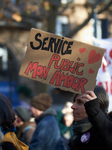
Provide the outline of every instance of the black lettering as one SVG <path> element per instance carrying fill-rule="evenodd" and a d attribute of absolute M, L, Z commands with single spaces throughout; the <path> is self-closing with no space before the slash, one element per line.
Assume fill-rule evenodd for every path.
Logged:
<path fill-rule="evenodd" d="M 48 50 L 48 47 L 44 47 L 44 44 L 45 46 L 47 39 L 48 41 L 48 37 L 47 37 L 43 39 L 43 44 L 41 49 L 44 50 Z"/>
<path fill-rule="evenodd" d="M 71 48 L 71 45 L 73 45 L 73 42 L 69 42 L 67 49 L 66 54 L 71 54 L 71 51 L 73 51 L 68 49 Z"/>
<path fill-rule="evenodd" d="M 50 38 L 50 41 L 48 47 L 48 51 L 51 51 L 53 54 L 53 44 L 56 39 L 52 38 Z"/>
<path fill-rule="evenodd" d="M 38 32 L 35 36 L 35 40 L 39 42 L 39 46 L 35 47 L 33 44 L 33 42 L 30 42 L 30 45 L 32 49 L 37 50 L 41 47 L 42 43 L 42 42 L 39 38 L 38 40 L 38 36 L 41 37 L 41 34 L 39 33 Z"/>
<path fill-rule="evenodd" d="M 65 40 L 62 46 L 61 53 L 62 55 L 66 54 L 66 51 L 64 52 L 63 53 L 64 45 L 69 43 L 66 41 Z"/>
<path fill-rule="evenodd" d="M 54 51 L 54 53 L 58 53 L 56 52 L 59 44 L 61 40 L 59 39 L 58 39 L 57 43 L 55 39 Z"/>
<path fill-rule="evenodd" d="M 38 38 L 42 36 L 41 35 L 41 33 L 37 33 L 35 36 L 35 40 L 38 42 L 34 44 L 34 42 L 32 41 L 30 42 L 30 46 L 33 50 L 37 50 L 42 49 L 40 50 L 51 51 L 49 52 L 60 54 L 58 53 L 62 54 L 60 55 L 71 54 L 72 50 L 71 49 L 71 45 L 73 45 L 73 42 L 69 42 L 65 40 L 64 42 L 64 37 L 61 38 L 63 39 L 59 39 L 51 37 L 52 38 L 46 37 L 41 40 L 41 37 L 40 39 Z"/>
<path fill-rule="evenodd" d="M 58 52 L 55 52 L 59 54 L 60 52 L 63 41 L 64 40 L 61 40 L 57 51 Z M 63 37 L 62 39 L 64 39 Z"/>

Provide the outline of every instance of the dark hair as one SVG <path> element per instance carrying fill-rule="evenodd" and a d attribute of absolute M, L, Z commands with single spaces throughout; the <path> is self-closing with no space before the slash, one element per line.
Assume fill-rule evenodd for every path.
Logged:
<path fill-rule="evenodd" d="M 102 111 L 107 113 L 108 111 L 109 102 L 109 98 L 107 93 L 105 89 L 104 88 L 104 87 L 96 85 L 95 89 L 94 87 L 94 92 L 96 95 L 99 101 L 100 107 Z M 78 94 L 73 94 L 73 99 L 75 99 Z"/>
<path fill-rule="evenodd" d="M 103 112 L 107 112 L 108 110 L 109 102 L 109 98 L 107 93 L 105 89 L 101 86 L 96 86 L 94 90 L 94 92 L 96 95 L 99 101 L 100 107 Z"/>
<path fill-rule="evenodd" d="M 12 126 L 15 120 L 15 116 L 14 112 L 12 108 L 12 106 L 9 100 L 5 95 L 1 94 L 0 95 L 0 126 L 2 126 L 5 131 L 11 130 L 10 129 Z"/>

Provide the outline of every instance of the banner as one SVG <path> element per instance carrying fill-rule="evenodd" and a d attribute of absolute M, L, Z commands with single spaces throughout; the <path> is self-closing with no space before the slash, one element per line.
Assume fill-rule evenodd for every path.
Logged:
<path fill-rule="evenodd" d="M 109 96 L 109 111 L 111 111 L 112 109 L 112 38 L 107 38 L 109 39 L 104 39 L 98 40 L 100 39 L 94 39 L 94 44 L 97 46 L 101 47 L 105 49 L 105 51 L 101 67 L 100 68 L 97 75 L 97 80 L 96 84 L 101 86 L 102 85 L 105 89 Z"/>
<path fill-rule="evenodd" d="M 92 45 L 91 45 L 76 41 L 73 40 L 65 37 L 63 37 L 46 32 L 32 28 L 30 32 L 29 40 L 28 41 L 27 50 L 24 58 L 22 64 L 19 74 L 20 75 L 31 79 L 36 80 L 49 85 L 59 88 L 63 90 L 81 94 L 88 90 L 93 90 L 96 84 L 96 78 L 98 70 L 101 65 L 102 58 L 105 51 L 106 50 Z"/>

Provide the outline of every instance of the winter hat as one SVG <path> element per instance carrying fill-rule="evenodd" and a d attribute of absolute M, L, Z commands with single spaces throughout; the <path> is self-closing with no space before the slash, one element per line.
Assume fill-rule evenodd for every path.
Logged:
<path fill-rule="evenodd" d="M 17 106 L 19 107 L 16 107 L 14 111 L 16 115 L 22 119 L 22 121 L 24 121 L 25 122 L 30 120 L 31 114 L 31 113 L 26 107 L 22 106 Z"/>
<path fill-rule="evenodd" d="M 52 103 L 52 97 L 45 93 L 40 93 L 40 94 L 34 97 L 31 102 L 31 106 L 32 106 L 40 110 L 44 111 L 49 108 L 51 107 Z"/>

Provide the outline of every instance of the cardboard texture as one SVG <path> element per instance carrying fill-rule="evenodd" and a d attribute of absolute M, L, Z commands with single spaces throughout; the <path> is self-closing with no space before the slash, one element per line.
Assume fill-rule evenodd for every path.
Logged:
<path fill-rule="evenodd" d="M 35 80 L 39 81 L 46 84 L 59 88 L 63 90 L 81 94 L 88 90 L 94 90 L 94 88 L 96 84 L 96 78 L 99 67 L 100 68 L 103 55 L 104 55 L 105 49 L 94 46 L 70 39 L 65 37 L 59 36 L 46 32 L 32 28 L 30 32 L 27 48 L 27 50 L 20 69 L 19 75 L 22 76 Z"/>

